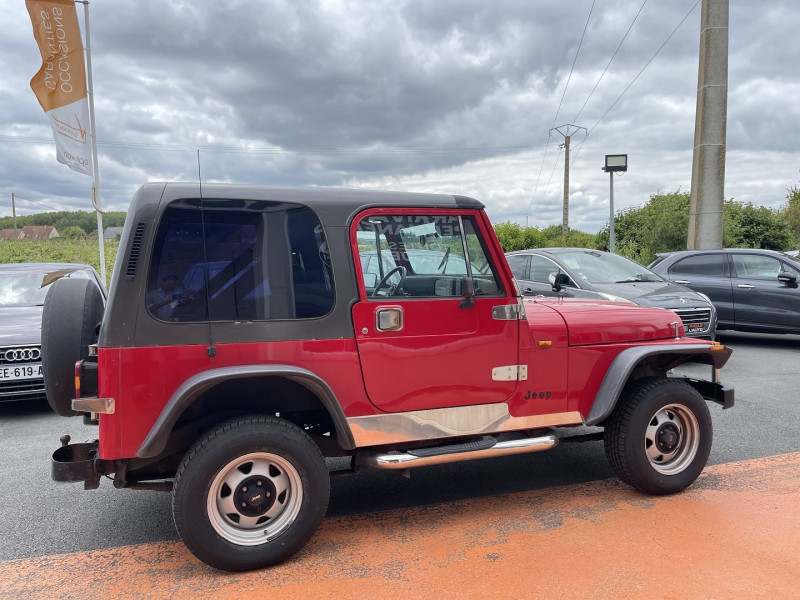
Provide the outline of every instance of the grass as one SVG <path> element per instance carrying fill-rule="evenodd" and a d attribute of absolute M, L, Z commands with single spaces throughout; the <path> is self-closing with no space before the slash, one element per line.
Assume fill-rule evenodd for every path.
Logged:
<path fill-rule="evenodd" d="M 48 240 L 33 241 L 23 240 L 0 240 L 0 264 L 30 262 L 67 262 L 89 264 L 100 273 L 100 254 L 98 240 L 94 238 L 56 238 Z M 104 244 L 106 267 L 106 285 L 110 285 L 110 279 L 119 246 L 118 240 L 104 240 Z"/>

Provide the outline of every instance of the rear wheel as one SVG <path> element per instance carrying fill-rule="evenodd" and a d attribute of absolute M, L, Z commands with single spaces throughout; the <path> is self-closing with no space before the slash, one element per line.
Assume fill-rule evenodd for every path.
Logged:
<path fill-rule="evenodd" d="M 329 498 L 330 480 L 323 456 L 309 436 L 294 424 L 274 417 L 251 417 L 232 420 L 210 431 L 187 452 L 178 471 L 173 499 L 173 515 L 179 535 L 191 552 L 203 562 L 222 570 L 241 571 L 264 567 L 284 560 L 299 550 L 315 532 L 324 517 Z"/>
<path fill-rule="evenodd" d="M 705 401 L 695 389 L 686 382 L 661 378 L 650 378 L 635 383 L 625 391 L 614 412 L 605 424 L 605 450 L 612 467 L 621 480 L 642 491 L 653 494 L 667 494 L 681 491 L 693 483 L 705 467 L 710 451 L 713 433 L 710 413 Z"/>
<path fill-rule="evenodd" d="M 42 367 L 48 403 L 55 412 L 63 416 L 73 416 L 77 414 L 71 406 L 75 388 L 74 367 L 76 362 L 88 357 L 89 345 L 97 341 L 97 331 L 104 312 L 104 301 L 101 291 L 95 283 L 87 279 L 71 279 L 63 278 L 54 282 L 47 294 L 43 310 L 41 335 L 42 349 Z"/>

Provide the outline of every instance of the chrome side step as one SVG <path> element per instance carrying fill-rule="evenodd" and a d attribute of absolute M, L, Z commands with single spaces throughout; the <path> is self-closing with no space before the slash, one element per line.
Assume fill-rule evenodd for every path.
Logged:
<path fill-rule="evenodd" d="M 485 438 L 476 442 L 470 442 L 437 448 L 413 450 L 403 453 L 385 453 L 365 451 L 359 455 L 358 462 L 363 466 L 381 469 L 406 469 L 425 466 L 472 460 L 549 450 L 558 444 L 558 436 L 552 433 L 532 438 L 526 438 L 503 441 L 497 441 L 492 438 Z"/>

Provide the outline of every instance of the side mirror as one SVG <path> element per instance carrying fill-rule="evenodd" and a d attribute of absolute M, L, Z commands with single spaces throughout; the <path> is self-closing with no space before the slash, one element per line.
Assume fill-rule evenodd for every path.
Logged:
<path fill-rule="evenodd" d="M 461 277 L 461 294 L 464 299 L 460 304 L 460 308 L 470 308 L 474 306 L 474 302 L 472 299 L 474 295 L 474 283 L 472 278 L 468 276 Z"/>
<path fill-rule="evenodd" d="M 552 287 L 553 291 L 558 292 L 564 287 L 568 286 L 570 281 L 568 276 L 564 273 L 557 272 L 553 272 L 548 275 L 548 280 Z"/>
<path fill-rule="evenodd" d="M 795 288 L 798 287 L 797 278 L 795 274 L 790 272 L 782 271 L 777 276 L 777 280 L 782 283 L 789 287 Z"/>
<path fill-rule="evenodd" d="M 363 273 L 364 284 L 366 288 L 373 288 L 378 284 L 377 277 L 377 273 Z"/>

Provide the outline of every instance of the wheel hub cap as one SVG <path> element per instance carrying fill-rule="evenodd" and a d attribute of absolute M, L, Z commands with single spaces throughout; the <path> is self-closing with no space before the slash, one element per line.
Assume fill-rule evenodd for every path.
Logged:
<path fill-rule="evenodd" d="M 644 449 L 650 464 L 656 471 L 664 475 L 676 475 L 690 466 L 700 447 L 700 429 L 696 416 L 683 404 L 670 404 L 658 410 L 651 418 L 645 430 L 644 443 Z"/>
<path fill-rule="evenodd" d="M 666 424 L 660 428 L 656 435 L 656 443 L 659 451 L 666 454 L 674 451 L 678 445 L 680 440 L 680 433 L 677 427 L 672 424 Z"/>
<path fill-rule="evenodd" d="M 236 489 L 234 495 L 237 509 L 243 514 L 250 517 L 255 517 L 263 515 L 273 506 L 276 496 L 276 491 L 274 485 L 268 478 L 261 476 L 254 476 L 246 479 L 239 484 Z"/>

